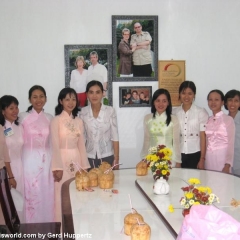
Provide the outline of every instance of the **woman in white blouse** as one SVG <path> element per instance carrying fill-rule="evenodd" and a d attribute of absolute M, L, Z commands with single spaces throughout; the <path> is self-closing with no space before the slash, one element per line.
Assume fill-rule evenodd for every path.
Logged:
<path fill-rule="evenodd" d="M 86 149 L 89 161 L 91 168 L 98 167 L 102 161 L 108 162 L 111 165 L 119 163 L 119 142 L 117 121 L 117 117 L 114 109 L 110 106 L 102 105 L 101 101 L 103 97 L 103 86 L 101 82 L 95 80 L 88 82 L 86 89 L 87 97 L 90 103 L 90 105 L 81 109 L 80 117 L 83 121 L 85 130 L 86 144 Z M 118 170 L 118 166 L 114 168 Z"/>
<path fill-rule="evenodd" d="M 84 107 L 86 105 L 86 101 L 87 97 L 85 92 L 87 83 L 87 74 L 88 70 L 84 69 L 85 64 L 86 64 L 83 56 L 78 56 L 76 59 L 75 63 L 76 69 L 71 72 L 71 74 L 70 87 L 74 89 L 77 93 L 78 98 L 80 107 Z"/>
<path fill-rule="evenodd" d="M 181 106 L 174 109 L 173 112 L 178 118 L 180 125 L 181 132 L 180 134 L 181 148 L 182 164 L 182 168 L 195 168 L 204 169 L 204 165 L 206 148 L 205 125 L 208 119 L 208 114 L 206 110 L 197 106 L 193 103 L 196 93 L 196 88 L 195 84 L 191 81 L 184 81 L 179 88 L 179 98 L 182 104 Z"/>
<path fill-rule="evenodd" d="M 181 167 L 181 160 L 180 141 L 179 136 L 180 138 L 180 128 L 178 120 L 176 116 L 171 115 L 172 111 L 172 107 L 170 95 L 167 89 L 157 89 L 153 95 L 151 106 L 151 114 L 147 114 L 144 119 L 144 140 L 143 147 L 141 153 L 141 157 L 144 158 L 148 153 L 148 149 L 151 147 L 155 147 L 159 145 L 164 145 L 169 148 L 173 151 L 172 161 L 174 162 L 176 167 Z"/>

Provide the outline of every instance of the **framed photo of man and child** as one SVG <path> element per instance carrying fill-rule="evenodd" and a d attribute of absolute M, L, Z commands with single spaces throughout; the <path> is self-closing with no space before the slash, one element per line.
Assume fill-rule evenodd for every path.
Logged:
<path fill-rule="evenodd" d="M 100 81 L 103 85 L 104 91 L 108 100 L 108 105 L 112 105 L 112 45 L 105 44 L 107 45 L 64 45 L 65 69 L 65 87 L 71 87 L 75 89 L 77 93 L 81 98 L 81 92 L 84 96 L 86 89 L 86 84 L 92 80 L 96 80 Z"/>
<path fill-rule="evenodd" d="M 121 16 L 116 15 L 112 17 L 112 25 L 113 63 L 113 82 L 138 81 L 157 81 L 158 75 L 158 16 L 125 16 L 121 15 Z"/>
<path fill-rule="evenodd" d="M 125 86 L 123 87 L 119 87 L 119 107 L 149 107 L 151 106 L 152 94 L 152 86 Z"/>

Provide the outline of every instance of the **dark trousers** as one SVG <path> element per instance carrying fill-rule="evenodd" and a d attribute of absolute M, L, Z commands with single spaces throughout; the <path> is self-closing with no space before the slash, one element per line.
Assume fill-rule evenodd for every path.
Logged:
<path fill-rule="evenodd" d="M 146 64 L 148 65 L 133 65 L 133 76 L 136 77 L 151 77 L 152 71 L 152 69 L 151 64 Z"/>
<path fill-rule="evenodd" d="M 114 155 L 112 155 L 107 157 L 99 159 L 98 159 L 97 155 L 95 159 L 91 158 L 88 158 L 89 163 L 90 165 L 90 169 L 94 168 L 98 168 L 99 166 L 99 164 L 100 166 L 102 162 L 108 162 L 112 167 L 114 159 Z"/>
<path fill-rule="evenodd" d="M 183 154 L 183 153 L 181 154 L 182 162 L 181 166 L 182 168 L 186 168 L 197 169 L 197 165 L 200 159 L 201 154 L 200 150 L 199 152 L 188 154 Z"/>

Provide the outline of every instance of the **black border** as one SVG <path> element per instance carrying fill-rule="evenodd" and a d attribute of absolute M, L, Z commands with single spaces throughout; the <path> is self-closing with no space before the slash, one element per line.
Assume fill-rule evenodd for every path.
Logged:
<path fill-rule="evenodd" d="M 121 108 L 138 107 L 151 107 L 152 97 L 152 86 L 120 86 L 119 89 L 119 107 Z M 139 88 L 145 88 L 149 90 L 149 104 L 128 104 L 126 105 L 122 104 L 122 90 L 128 88 L 134 88 L 132 89 Z"/>
<path fill-rule="evenodd" d="M 113 15 L 112 18 L 112 42 L 113 62 L 113 82 L 122 82 L 141 81 L 158 81 L 158 16 L 156 15 L 147 15 Z M 117 71 L 116 67 L 117 55 L 118 48 L 117 44 L 116 29 L 116 21 L 121 19 L 124 20 L 135 20 L 133 19 L 142 20 L 153 20 L 154 24 L 154 36 L 151 37 L 154 39 L 154 68 L 155 66 L 154 73 L 154 77 L 116 77 Z"/>
<path fill-rule="evenodd" d="M 107 62 L 108 66 L 108 97 L 109 105 L 113 106 L 112 105 L 112 69 L 112 45 L 108 44 L 93 45 L 89 44 L 91 45 L 64 45 L 64 52 L 65 70 L 65 86 L 69 88 L 71 72 L 70 66 L 69 51 L 83 48 L 92 49 L 106 49 L 107 51 L 108 58 Z"/>

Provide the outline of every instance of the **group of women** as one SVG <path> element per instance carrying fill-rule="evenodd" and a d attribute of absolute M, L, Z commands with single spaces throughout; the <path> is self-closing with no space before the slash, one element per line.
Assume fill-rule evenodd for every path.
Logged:
<path fill-rule="evenodd" d="M 19 114 L 18 101 L 14 96 L 6 95 L 0 98 L 0 169 L 5 165 L 7 169 L 10 185 L 18 190 L 24 197 L 24 204 L 22 222 L 34 223 L 35 222 L 44 222 L 61 221 L 61 186 L 63 182 L 73 177 L 78 170 L 88 170 L 92 167 L 97 167 L 102 161 L 106 161 L 113 165 L 113 163 L 118 164 L 119 158 L 119 148 L 117 122 L 116 114 L 112 107 L 103 105 L 101 102 L 103 97 L 103 87 L 100 81 L 92 81 L 87 84 L 86 93 L 90 105 L 84 108 L 78 115 L 78 97 L 76 91 L 72 88 L 65 88 L 60 91 L 54 117 L 49 114 L 44 112 L 44 106 L 47 100 L 45 89 L 41 86 L 37 85 L 33 86 L 29 91 L 29 101 L 31 105 L 25 112 Z"/>
<path fill-rule="evenodd" d="M 117 165 L 119 161 L 119 145 L 117 121 L 116 113 L 113 108 L 102 104 L 103 92 L 103 86 L 101 82 L 93 80 L 86 85 L 86 95 L 90 104 L 78 111 L 78 97 L 76 91 L 72 88 L 65 88 L 60 91 L 54 117 L 43 111 L 47 100 L 45 89 L 37 84 L 29 90 L 28 98 L 31 105 L 25 112 L 19 114 L 18 101 L 15 97 L 7 95 L 0 98 L 0 169 L 5 165 L 8 173 L 10 185 L 18 190 L 24 197 L 24 206 L 21 220 L 27 222 L 42 222 L 61 221 L 61 199 L 60 192 L 62 183 L 74 176 L 77 170 L 87 170 L 98 166 L 103 160 L 113 165 Z M 173 150 L 172 159 L 175 163 L 175 167 L 206 169 L 236 174 L 240 175 L 240 152 L 239 148 L 240 140 L 240 91 L 232 90 L 225 95 L 219 90 L 211 90 L 207 97 L 208 105 L 213 114 L 210 118 L 206 110 L 193 104 L 196 93 L 196 85 L 190 81 L 184 81 L 179 88 L 179 98 L 182 105 L 172 110 L 170 94 L 166 89 L 158 89 L 153 95 L 151 106 L 151 114 L 146 115 L 144 119 L 144 141 L 141 154 L 143 158 L 147 155 L 148 149 L 159 144 L 165 145 Z M 222 105 L 229 111 L 229 115 L 223 114 Z"/>
<path fill-rule="evenodd" d="M 240 92 L 237 90 L 231 90 L 227 92 L 225 96 L 220 90 L 214 90 L 210 91 L 207 97 L 208 105 L 213 115 L 209 117 L 207 111 L 203 108 L 199 107 L 194 104 L 194 100 L 196 95 L 196 85 L 191 81 L 184 81 L 179 88 L 179 99 L 182 105 L 172 110 L 171 98 L 169 92 L 165 89 L 158 89 L 153 95 L 151 107 L 151 114 L 146 115 L 144 119 L 144 141 L 141 155 L 143 159 L 146 156 L 149 148 L 161 144 L 165 145 L 173 150 L 173 154 L 172 159 L 175 163 L 175 167 L 205 169 L 225 172 L 240 175 L 240 112 Z M 222 110 L 223 105 L 230 112 L 227 116 Z"/>

